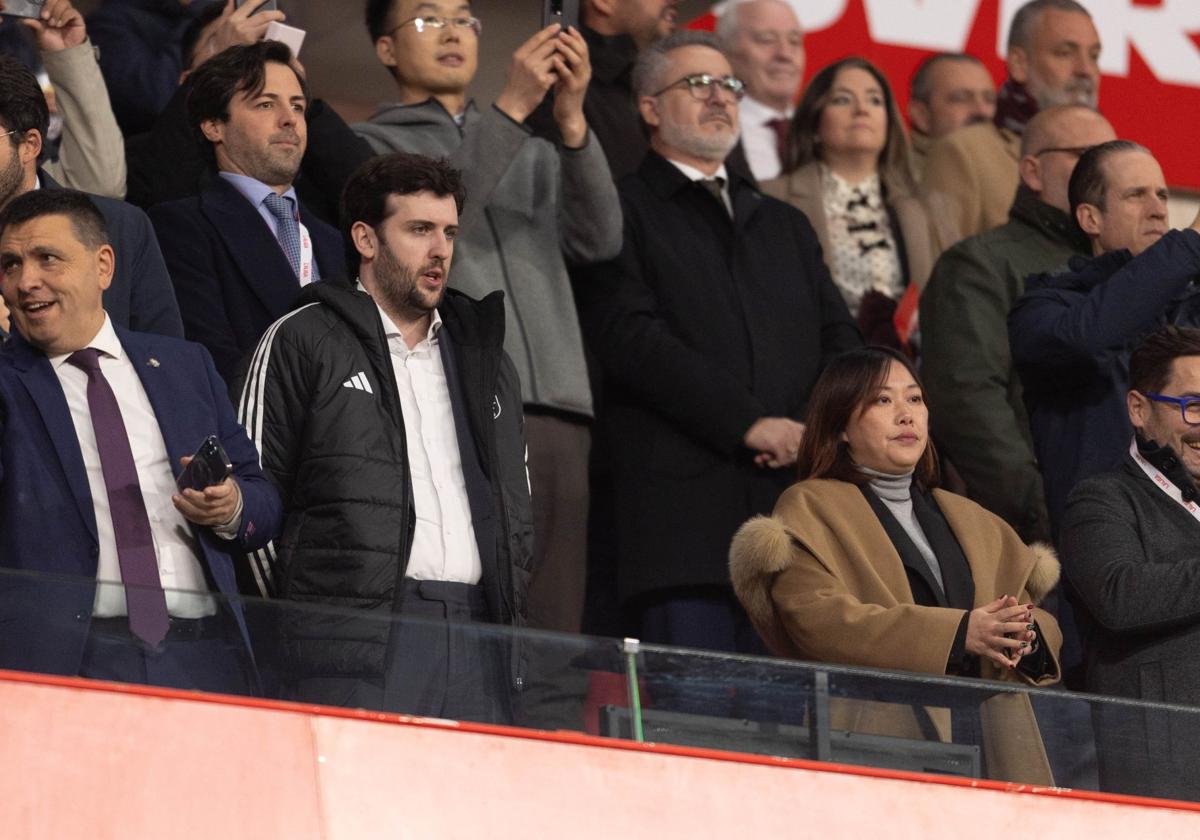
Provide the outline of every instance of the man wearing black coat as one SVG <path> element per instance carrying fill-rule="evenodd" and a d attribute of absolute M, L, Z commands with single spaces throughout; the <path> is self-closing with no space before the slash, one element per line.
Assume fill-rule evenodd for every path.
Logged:
<path fill-rule="evenodd" d="M 1169 327 L 1151 334 L 1131 355 L 1126 406 L 1128 419 L 1136 433 L 1114 447 L 1115 470 L 1080 481 L 1067 502 L 1060 543 L 1066 583 L 1079 603 L 1087 666 L 1086 690 L 1093 693 L 1192 706 L 1200 705 L 1200 578 L 1197 574 L 1200 533 L 1200 396 L 1200 330 Z M 1102 791 L 1170 798 L 1200 800 L 1200 720 L 1195 713 L 1101 703 L 1093 705 Z"/>
<path fill-rule="evenodd" d="M 1111 141 L 1092 148 L 1080 158 L 1069 184 L 1069 200 L 1075 220 L 1092 241 L 1093 259 L 1073 257 L 1065 274 L 1032 276 L 1009 316 L 1009 334 L 1014 364 L 1021 377 L 1037 459 L 1043 476 L 1052 533 L 1058 533 L 1068 493 L 1081 479 L 1116 466 L 1132 432 L 1125 408 L 1130 350 L 1142 337 L 1165 324 L 1200 326 L 1200 290 L 1194 282 L 1200 275 L 1200 219 L 1187 231 L 1167 231 L 1167 188 L 1159 165 L 1147 150 L 1127 141 Z"/>
<path fill-rule="evenodd" d="M 726 650 L 761 649 L 729 586 L 727 555 L 733 532 L 750 515 L 767 512 L 790 481 L 810 390 L 826 359 L 862 341 L 830 278 L 812 227 L 800 212 L 763 194 L 722 162 L 737 140 L 739 84 L 710 34 L 681 31 L 642 51 L 633 77 L 640 113 L 650 130 L 651 150 L 637 172 L 619 182 L 626 232 L 619 259 L 597 267 L 577 287 L 585 332 L 604 372 L 606 400 L 600 426 L 613 458 L 619 590 L 638 621 L 642 640 Z"/>
<path fill-rule="evenodd" d="M 187 337 L 208 348 L 220 373 L 229 381 L 242 359 L 274 320 L 286 313 L 304 285 L 344 274 L 344 251 L 339 233 L 302 206 L 292 185 L 307 144 L 307 88 L 286 45 L 271 40 L 228 48 L 202 65 L 193 75 L 188 107 L 193 129 L 218 169 L 218 177 L 198 195 L 156 205 L 150 212 L 180 303 Z"/>

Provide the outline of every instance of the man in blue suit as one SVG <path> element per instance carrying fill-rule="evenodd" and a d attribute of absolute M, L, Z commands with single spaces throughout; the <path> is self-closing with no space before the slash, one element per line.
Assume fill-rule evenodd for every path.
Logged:
<path fill-rule="evenodd" d="M 186 335 L 209 349 L 220 372 L 229 379 L 246 353 L 253 348 L 268 326 L 288 311 L 303 285 L 344 274 L 344 251 L 340 234 L 301 206 L 292 186 L 305 151 L 307 90 L 286 45 L 271 40 L 229 48 L 210 59 L 193 72 L 188 100 L 189 120 L 219 176 L 197 196 L 158 204 L 150 212 L 179 299 Z"/>
<path fill-rule="evenodd" d="M 117 325 L 128 329 L 183 338 L 183 326 L 170 278 L 150 222 L 143 211 L 125 202 L 99 196 L 90 196 L 105 218 L 109 240 L 114 246 L 116 263 L 113 281 L 103 297 L 105 310 Z M 15 59 L 0 55 L 0 135 L 8 135 L 0 140 L 0 210 L 17 196 L 36 189 L 62 189 L 38 164 L 49 121 L 49 111 L 45 97 L 35 76 Z M 0 327 L 6 327 L 4 312 L 0 311 Z"/>
<path fill-rule="evenodd" d="M 85 194 L 66 190 L 37 190 L 15 199 L 0 214 L 0 284 L 16 329 L 0 355 L 0 653 L 0 667 L 241 694 L 254 686 L 245 616 L 238 600 L 233 553 L 259 548 L 274 536 L 282 517 L 279 496 L 258 468 L 258 456 L 228 401 L 224 386 L 204 348 L 179 340 L 117 328 L 102 306 L 102 294 L 112 281 L 115 259 L 101 214 Z M 216 435 L 233 464 L 232 476 L 199 490 L 178 490 L 174 480 L 209 435 Z"/>

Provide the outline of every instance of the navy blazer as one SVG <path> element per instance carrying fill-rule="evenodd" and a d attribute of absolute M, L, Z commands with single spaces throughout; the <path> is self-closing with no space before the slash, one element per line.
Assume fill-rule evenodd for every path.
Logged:
<path fill-rule="evenodd" d="M 87 194 L 105 218 L 108 236 L 115 255 L 115 268 L 113 280 L 103 297 L 105 309 L 115 324 L 126 329 L 180 338 L 184 338 L 184 329 L 170 277 L 151 224 L 142 210 L 126 202 L 102 196 Z M 63 189 L 60 185 L 40 169 L 38 177 L 42 189 Z"/>
<path fill-rule="evenodd" d="M 0 667 L 60 674 L 78 674 L 92 611 L 99 547 L 95 515 L 81 449 L 63 390 L 46 355 L 15 335 L 0 351 Z M 261 472 L 258 454 L 236 417 L 223 384 L 205 349 L 188 341 L 116 329 L 121 343 L 139 375 L 159 424 L 174 472 L 180 473 L 180 458 L 193 454 L 207 435 L 217 434 L 234 465 L 234 474 L 243 495 L 243 517 L 237 540 L 230 542 L 216 537 L 208 528 L 192 526 L 211 587 L 229 599 L 246 644 L 250 645 L 238 596 L 232 551 L 253 551 L 277 536 L 283 511 L 278 493 Z"/>
<path fill-rule="evenodd" d="M 288 312 L 300 288 L 287 257 L 259 212 L 234 186 L 218 176 L 199 195 L 159 204 L 149 211 L 173 281 L 183 317 L 186 337 L 207 346 L 221 375 L 230 381 L 241 359 L 252 350 L 269 325 Z M 310 233 L 321 278 L 330 279 L 345 274 L 344 253 L 340 233 L 300 206 L 301 220 Z"/>

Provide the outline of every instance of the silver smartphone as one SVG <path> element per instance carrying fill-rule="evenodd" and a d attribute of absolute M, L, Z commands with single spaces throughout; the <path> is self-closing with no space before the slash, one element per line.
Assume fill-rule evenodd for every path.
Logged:
<path fill-rule="evenodd" d="M 46 0 L 5 0 L 5 8 L 0 13 L 0 15 L 35 19 L 39 18 L 44 7 Z"/>

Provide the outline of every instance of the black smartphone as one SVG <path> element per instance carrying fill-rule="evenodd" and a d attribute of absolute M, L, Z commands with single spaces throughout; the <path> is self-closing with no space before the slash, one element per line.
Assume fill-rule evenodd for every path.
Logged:
<path fill-rule="evenodd" d="M 240 8 L 248 4 L 255 6 L 253 13 L 268 11 L 277 11 L 277 0 L 235 0 L 235 8 Z"/>
<path fill-rule="evenodd" d="M 0 14 L 7 16 L 19 17 L 36 19 L 39 18 L 44 7 L 46 0 L 5 0 L 5 7 Z"/>
<path fill-rule="evenodd" d="M 192 459 L 177 479 L 177 486 L 181 491 L 186 489 L 203 490 L 208 487 L 220 484 L 232 474 L 232 465 L 218 438 L 214 435 L 210 435 L 202 443 Z"/>
<path fill-rule="evenodd" d="M 543 0 L 542 28 L 558 22 L 564 30 L 570 27 L 579 28 L 579 0 Z"/>

